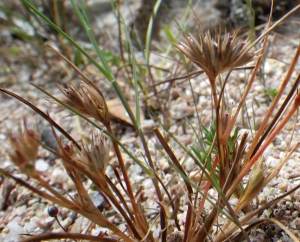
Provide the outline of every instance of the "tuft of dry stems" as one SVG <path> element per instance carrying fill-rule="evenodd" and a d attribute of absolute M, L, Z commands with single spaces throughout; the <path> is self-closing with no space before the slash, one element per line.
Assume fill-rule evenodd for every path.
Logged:
<path fill-rule="evenodd" d="M 215 160 L 219 160 L 219 167 L 218 182 L 223 194 L 226 194 L 226 200 L 220 194 L 217 202 L 220 209 L 224 209 L 226 207 L 236 224 L 236 229 L 240 228 L 246 238 L 246 234 L 236 216 L 239 211 L 244 208 L 244 212 L 251 211 L 251 207 L 247 206 L 272 177 L 265 174 L 263 167 L 263 160 L 262 153 L 294 113 L 299 106 L 299 94 L 295 95 L 295 101 L 290 104 L 290 108 L 283 120 L 276 125 L 268 137 L 264 137 L 265 141 L 263 145 L 257 153 L 247 152 L 246 156 L 253 156 L 250 161 L 244 158 L 244 154 L 247 141 L 247 135 L 240 137 L 240 143 L 238 139 L 234 145 L 233 155 L 231 157 L 227 142 L 236 119 L 236 114 L 231 117 L 231 110 L 227 113 L 223 112 L 225 103 L 220 107 L 226 79 L 219 96 L 217 91 L 216 80 L 217 76 L 225 72 L 244 65 L 256 59 L 251 43 L 247 40 L 242 40 L 238 38 L 238 31 L 236 30 L 231 34 L 225 32 L 222 36 L 221 25 L 215 28 L 214 38 L 209 31 L 205 32 L 201 30 L 198 39 L 190 34 L 181 33 L 185 42 L 178 43 L 173 43 L 174 47 L 192 62 L 202 69 L 208 77 L 211 87 L 215 109 L 216 121 L 216 132 L 215 141 L 218 147 Z M 192 229 L 192 233 L 184 235 L 191 241 L 203 241 L 208 235 L 219 214 L 217 209 L 213 209 L 203 225 L 195 234 L 198 225 L 196 220 L 195 225 Z M 257 72 L 261 57 L 259 56 L 255 67 L 243 97 L 247 96 L 249 90 Z M 248 182 L 244 190 L 240 190 L 237 186 L 241 179 L 247 175 L 245 172 L 246 168 L 248 172 L 252 165 Z M 234 209 L 228 204 L 228 200 L 233 193 L 234 190 L 239 201 Z M 217 237 L 216 242 L 225 233 L 228 226 L 232 221 L 228 220 L 219 233 Z M 291 73 L 294 69 L 295 60 L 299 59 L 297 52 L 287 73 Z M 203 198 L 199 207 L 198 217 L 202 210 Z M 246 100 L 242 98 L 239 105 L 242 105 Z M 266 39 L 265 39 L 263 47 L 265 48 Z M 266 118 L 270 118 L 269 112 Z M 206 188 L 205 193 L 209 190 Z M 226 235 L 221 238 L 225 239 Z"/>
<path fill-rule="evenodd" d="M 12 175 L 8 172 L 0 168 L 0 172 L 13 179 L 20 184 L 28 188 L 48 200 L 81 214 L 99 226 L 110 229 L 114 233 L 125 241 L 133 241 L 115 226 L 109 222 L 95 206 L 92 201 L 80 178 L 79 174 L 84 174 L 88 177 L 93 179 L 102 185 L 103 190 L 108 187 L 104 177 L 105 169 L 108 159 L 108 144 L 106 138 L 100 134 L 94 135 L 90 145 L 85 146 L 81 149 L 72 144 L 63 144 L 62 137 L 58 142 L 60 149 L 60 154 L 57 154 L 63 161 L 66 171 L 74 183 L 77 193 L 72 196 L 70 194 L 68 199 L 51 187 L 42 177 L 40 173 L 35 170 L 35 163 L 39 146 L 39 135 L 36 130 L 29 129 L 25 120 L 23 131 L 20 127 L 18 135 L 9 134 L 9 140 L 11 144 L 11 149 L 7 151 L 12 161 L 19 167 L 20 171 L 35 179 L 37 183 L 47 190 L 46 193 L 39 188 L 34 187 L 25 181 Z M 131 225 L 133 229 L 133 233 L 138 234 L 133 225 Z M 118 201 L 113 201 L 116 206 L 119 206 Z"/>
<path fill-rule="evenodd" d="M 215 110 L 216 115 L 217 139 L 216 141 L 218 146 L 221 166 L 220 179 L 221 188 L 224 184 L 226 175 L 224 170 L 228 167 L 228 161 L 226 165 L 226 151 L 220 141 L 224 132 L 224 124 L 221 124 L 219 112 L 219 99 L 217 95 L 216 79 L 218 75 L 226 71 L 232 70 L 234 68 L 244 65 L 253 60 L 255 56 L 254 53 L 250 47 L 250 42 L 247 40 L 240 40 L 238 37 L 238 30 L 235 30 L 232 35 L 226 32 L 223 36 L 221 24 L 215 28 L 214 38 L 209 31 L 204 32 L 201 28 L 199 32 L 199 40 L 195 38 L 192 34 L 187 35 L 182 32 L 183 37 L 185 41 L 179 44 L 173 43 L 174 47 L 203 70 L 208 77 L 211 87 Z"/>
<path fill-rule="evenodd" d="M 236 30 L 231 34 L 225 32 L 222 36 L 222 26 L 218 25 L 215 29 L 214 38 L 209 31 L 204 32 L 203 30 L 199 30 L 199 40 L 190 34 L 188 35 L 182 32 L 183 37 L 185 41 L 179 44 L 173 43 L 174 47 L 204 71 L 208 77 L 211 87 L 213 100 L 215 108 L 216 120 L 216 141 L 218 146 L 220 162 L 220 186 L 223 187 L 227 176 L 229 164 L 225 145 L 220 142 L 225 131 L 223 125 L 227 126 L 229 124 L 222 124 L 221 115 L 219 112 L 219 108 L 221 97 L 218 97 L 217 93 L 216 80 L 217 76 L 226 71 L 230 71 L 234 68 L 244 65 L 253 60 L 255 56 L 250 44 L 249 40 L 240 40 L 238 37 L 238 31 Z"/>

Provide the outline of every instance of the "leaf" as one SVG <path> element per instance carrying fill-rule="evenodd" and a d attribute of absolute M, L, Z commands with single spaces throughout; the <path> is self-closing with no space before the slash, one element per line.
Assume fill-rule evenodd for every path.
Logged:
<path fill-rule="evenodd" d="M 110 118 L 115 121 L 118 122 L 126 124 L 130 126 L 134 126 L 133 125 L 123 105 L 119 99 L 117 98 L 114 99 L 106 101 L 106 103 L 108 107 L 110 115 Z M 128 102 L 131 109 L 135 114 L 135 104 L 132 102 Z M 143 119 L 145 118 L 141 115 L 141 121 L 145 120 Z M 140 112 L 141 113 L 142 115 L 142 112 Z"/>

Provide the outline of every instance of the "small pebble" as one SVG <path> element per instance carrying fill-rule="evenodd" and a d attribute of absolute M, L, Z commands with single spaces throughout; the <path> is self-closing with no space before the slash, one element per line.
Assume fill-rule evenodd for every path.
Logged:
<path fill-rule="evenodd" d="M 300 225 L 300 218 L 296 218 L 294 221 L 295 224 L 299 229 Z"/>
<path fill-rule="evenodd" d="M 40 172 L 46 172 L 49 168 L 49 164 L 43 159 L 38 159 L 35 164 L 35 169 Z"/>
<path fill-rule="evenodd" d="M 58 169 L 54 169 L 54 170 L 51 175 L 51 184 L 62 184 L 66 182 L 69 178 L 69 177 L 65 171 Z"/>
<path fill-rule="evenodd" d="M 32 217 L 30 220 L 30 222 L 25 224 L 24 228 L 24 232 L 27 233 L 33 233 L 37 228 L 38 227 L 37 222 L 40 222 L 40 218 L 36 217 Z"/>
<path fill-rule="evenodd" d="M 27 213 L 27 206 L 25 205 L 17 207 L 14 209 L 14 213 L 15 212 L 17 216 L 21 216 Z"/>
<path fill-rule="evenodd" d="M 24 233 L 23 228 L 23 227 L 19 225 L 19 221 L 21 221 L 21 217 L 16 217 L 12 219 L 7 225 L 8 232 L 5 237 L 4 242 L 15 241 L 19 241 L 20 235 L 20 234 Z"/>
<path fill-rule="evenodd" d="M 296 218 L 299 216 L 299 211 L 293 211 L 292 214 L 293 217 Z"/>
<path fill-rule="evenodd" d="M 155 127 L 155 123 L 154 120 L 150 119 L 146 119 L 148 120 L 144 120 L 142 123 L 141 128 L 143 132 L 147 133 L 151 133 Z"/>
<path fill-rule="evenodd" d="M 195 166 L 195 163 L 193 159 L 192 158 L 188 158 L 186 162 L 185 163 L 185 168 L 187 172 L 189 172 L 193 170 Z"/>
<path fill-rule="evenodd" d="M 279 188 L 281 192 L 283 192 L 287 191 L 288 185 L 288 183 L 286 182 L 282 182 L 278 184 L 278 188 Z"/>
<path fill-rule="evenodd" d="M 265 194 L 264 193 L 260 193 L 258 196 L 258 197 L 259 204 L 263 204 L 266 202 L 266 198 L 267 199 Z"/>
<path fill-rule="evenodd" d="M 40 198 L 38 197 L 37 197 L 30 199 L 27 203 L 28 207 L 32 206 L 34 203 L 38 203 L 40 200 Z"/>
<path fill-rule="evenodd" d="M 109 203 L 107 203 L 106 199 L 98 192 L 90 192 L 89 195 L 92 201 L 97 208 L 101 211 L 106 208 L 109 208 L 110 207 Z"/>
<path fill-rule="evenodd" d="M 61 224 L 64 228 L 66 230 L 68 230 L 69 226 L 71 225 L 73 221 L 68 217 L 62 221 Z"/>
<path fill-rule="evenodd" d="M 170 166 L 167 160 L 165 159 L 160 159 L 159 163 L 160 165 L 160 169 L 164 171 L 165 172 L 171 171 L 170 170 Z"/>

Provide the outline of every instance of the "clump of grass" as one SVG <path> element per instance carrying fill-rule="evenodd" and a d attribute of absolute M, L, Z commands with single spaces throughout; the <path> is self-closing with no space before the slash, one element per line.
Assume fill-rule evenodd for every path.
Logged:
<path fill-rule="evenodd" d="M 298 142 L 272 173 L 267 174 L 264 168 L 263 153 L 273 140 L 295 113 L 300 105 L 300 95 L 297 91 L 300 79 L 299 74 L 277 112 L 273 114 L 292 74 L 300 54 L 300 45 L 299 45 L 288 71 L 259 129 L 254 136 L 253 141 L 249 142 L 247 133 L 238 136 L 235 125 L 238 116 L 256 76 L 266 46 L 268 33 L 293 12 L 297 11 L 300 7 L 296 8 L 267 30 L 262 36 L 253 43 L 246 40 L 240 40 L 237 33 L 221 35 L 221 27 L 217 27 L 213 38 L 211 33 L 200 30 L 199 39 L 183 33 L 184 43 L 173 43 L 176 49 L 201 68 L 208 78 L 210 85 L 214 107 L 214 122 L 210 129 L 203 128 L 207 140 L 202 144 L 203 151 L 194 146 L 191 150 L 180 144 L 182 148 L 200 167 L 202 174 L 197 184 L 193 183 L 180 163 L 165 138 L 157 128 L 153 130 L 176 173 L 183 179 L 187 190 L 187 210 L 184 227 L 179 225 L 177 217 L 180 206 L 180 194 L 172 197 L 168 185 L 164 184 L 154 167 L 146 137 L 142 131 L 139 113 L 139 91 L 136 73 L 137 64 L 135 61 L 130 39 L 128 39 L 132 69 L 133 85 L 135 89 L 136 115 L 133 114 L 121 89 L 90 29 L 83 2 L 80 0 L 80 10 L 72 0 L 73 6 L 84 26 L 98 56 L 100 64 L 94 59 L 63 31 L 49 20 L 28 2 L 22 1 L 31 11 L 40 16 L 94 64 L 103 74 L 111 84 L 120 98 L 131 120 L 137 135 L 140 139 L 145 156 L 145 162 L 141 161 L 135 156 L 115 137 L 111 126 L 108 107 L 102 91 L 78 68 L 64 55 L 50 47 L 78 73 L 82 78 L 77 87 L 73 85 L 57 86 L 64 97 L 60 99 L 37 87 L 60 105 L 87 121 L 94 130 L 89 143 L 79 144 L 47 114 L 23 98 L 5 89 L 0 90 L 18 99 L 27 105 L 48 121 L 53 128 L 54 135 L 59 147 L 58 151 L 51 151 L 60 159 L 67 173 L 74 183 L 76 190 L 76 195 L 61 194 L 48 184 L 34 167 L 37 151 L 40 145 L 38 131 L 28 128 L 24 120 L 24 128 L 19 130 L 19 135 L 9 135 L 11 147 L 8 153 L 11 159 L 20 171 L 36 181 L 43 189 L 36 187 L 9 171 L 0 168 L 1 173 L 54 204 L 70 209 L 89 219 L 93 223 L 108 229 L 112 233 L 95 236 L 86 234 L 62 233 L 54 233 L 28 236 L 21 241 L 37 241 L 49 239 L 67 238 L 96 241 L 176 241 L 200 241 L 208 239 L 214 241 L 240 241 L 244 239 L 249 241 L 248 234 L 251 229 L 264 222 L 272 222 L 284 229 L 293 239 L 298 240 L 283 224 L 272 219 L 259 219 L 254 222 L 249 221 L 263 210 L 297 189 L 300 185 L 281 196 L 255 210 L 250 205 L 252 200 L 278 172 L 299 145 Z M 159 202 L 159 211 L 154 222 L 147 217 L 139 200 L 141 191 L 135 190 L 123 161 L 121 149 L 135 162 L 141 166 L 146 176 L 152 179 Z M 234 112 L 228 107 L 223 98 L 228 78 L 233 69 L 244 65 L 255 60 L 255 66 L 251 74 L 246 88 Z M 126 230 L 122 231 L 114 224 L 104 217 L 92 201 L 82 181 L 81 176 L 91 180 L 94 186 L 121 216 L 126 224 Z M 120 169 L 114 169 L 120 188 L 118 188 L 110 178 L 105 175 L 110 143 L 112 144 Z M 202 222 L 200 218 L 206 201 L 213 203 L 213 208 Z M 161 228 L 159 238 L 153 236 L 152 225 L 157 222 Z M 264 38 L 262 49 L 256 52 L 252 50 L 255 44 Z M 218 194 L 216 201 L 208 195 L 208 191 L 211 186 Z M 224 72 L 229 72 L 223 80 L 222 86 L 218 86 L 216 80 Z M 233 195 L 238 199 L 235 207 L 228 202 Z M 249 176 L 245 188 L 240 181 Z M 200 185 L 204 179 L 207 181 L 203 190 Z M 55 129 L 59 130 L 62 136 L 58 138 Z M 171 238 L 175 231 L 182 231 Z M 224 220 L 220 226 L 218 220 Z M 171 220 L 175 226 L 169 226 Z M 164 203 L 167 198 L 170 204 Z M 124 27 L 125 35 L 129 36 Z M 170 135 L 176 141 L 175 137 Z"/>

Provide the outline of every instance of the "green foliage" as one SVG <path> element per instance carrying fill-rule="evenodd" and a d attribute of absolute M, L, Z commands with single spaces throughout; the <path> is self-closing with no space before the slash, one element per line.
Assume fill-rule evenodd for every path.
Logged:
<path fill-rule="evenodd" d="M 204 165 L 204 164 L 206 160 L 208 158 L 208 159 L 208 163 L 211 164 L 212 160 L 209 156 L 209 159 L 208 156 L 210 149 L 211 148 L 207 148 L 204 152 L 201 153 L 201 152 L 198 145 L 193 145 L 192 144 L 191 149 L 202 164 Z M 209 172 L 212 170 L 208 169 Z"/>
<path fill-rule="evenodd" d="M 164 25 L 163 28 L 166 35 L 170 42 L 175 42 L 176 41 L 176 37 L 172 34 L 168 26 L 166 25 Z"/>
<path fill-rule="evenodd" d="M 274 88 L 270 88 L 265 90 L 266 95 L 267 95 L 273 100 L 276 96 L 278 93 L 278 89 Z"/>
<path fill-rule="evenodd" d="M 104 58 L 105 58 L 107 62 L 111 64 L 113 66 L 115 66 L 120 67 L 122 63 L 122 59 L 120 55 L 116 54 L 109 50 L 105 50 L 107 51 L 103 51 Z"/>
<path fill-rule="evenodd" d="M 234 152 L 236 142 L 238 137 L 238 127 L 236 127 L 234 131 L 233 135 L 229 136 L 227 143 L 229 150 L 229 151 L 232 156 L 233 150 Z"/>
<path fill-rule="evenodd" d="M 204 126 L 202 124 L 203 133 L 205 138 L 204 141 L 205 144 L 210 147 L 213 145 L 214 138 L 216 134 L 216 123 L 214 122 L 212 122 L 209 127 L 208 129 Z M 215 153 L 217 152 L 217 148 L 216 144 L 214 144 L 214 148 L 213 149 Z"/>
<path fill-rule="evenodd" d="M 83 59 L 83 57 L 81 53 L 76 49 L 75 48 L 74 54 L 73 61 L 76 66 L 80 67 L 84 64 Z"/>
<path fill-rule="evenodd" d="M 10 49 L 10 53 L 13 55 L 19 55 L 20 51 L 19 51 L 18 47 L 14 46 L 11 46 Z"/>

